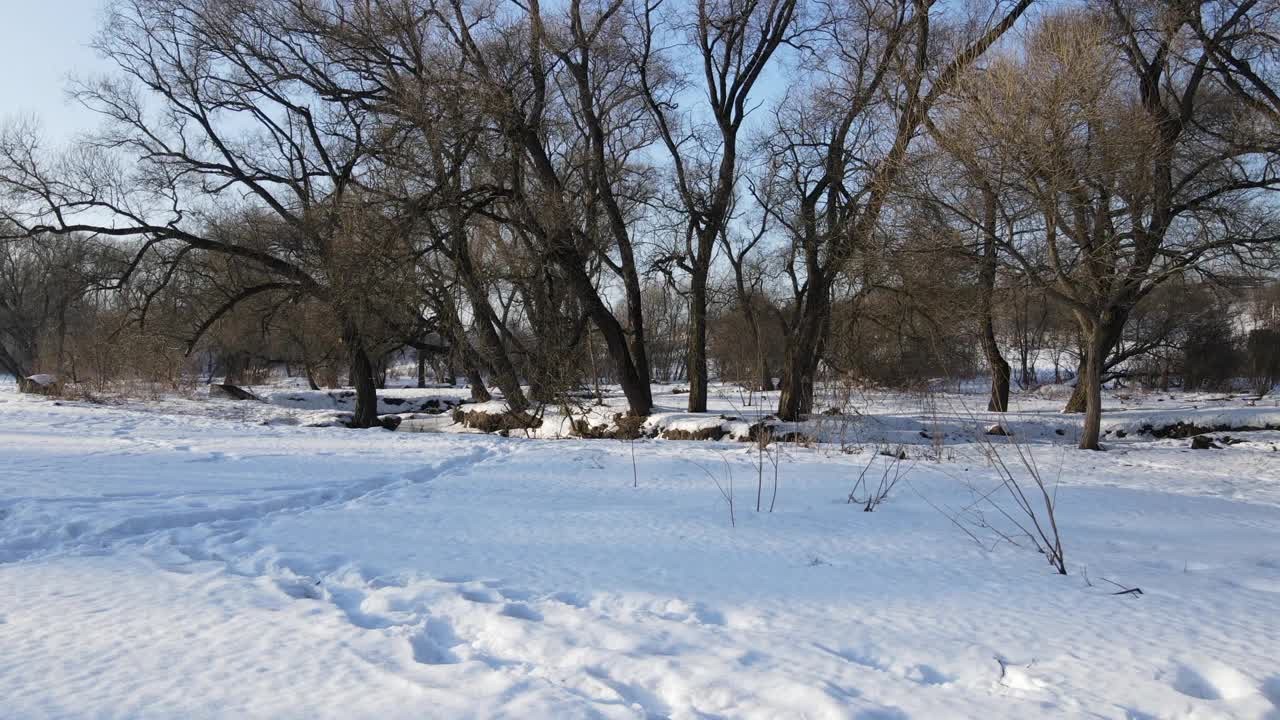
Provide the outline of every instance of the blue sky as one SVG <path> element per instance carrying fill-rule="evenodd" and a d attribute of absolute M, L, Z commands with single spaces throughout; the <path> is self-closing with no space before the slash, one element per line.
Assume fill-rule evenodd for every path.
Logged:
<path fill-rule="evenodd" d="M 103 70 L 102 62 L 88 45 L 98 25 L 104 0 L 0 0 L 0 117 L 7 118 L 16 115 L 38 115 L 50 140 L 63 140 L 76 131 L 94 126 L 95 116 L 65 98 L 66 79 L 71 74 L 92 74 Z"/>

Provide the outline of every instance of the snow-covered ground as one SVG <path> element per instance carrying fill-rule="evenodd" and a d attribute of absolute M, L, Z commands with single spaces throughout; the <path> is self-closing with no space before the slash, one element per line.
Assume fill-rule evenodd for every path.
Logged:
<path fill-rule="evenodd" d="M 774 467 L 746 443 L 507 438 L 462 432 L 443 414 L 416 433 L 306 426 L 336 411 L 308 401 L 253 403 L 177 398 L 99 406 L 18 395 L 9 384 L 0 393 L 0 718 L 879 718 L 1280 718 L 1280 430 L 1237 433 L 1241 443 L 1204 451 L 1139 433 L 1153 420 L 1260 426 L 1280 419 L 1275 400 L 1176 395 L 1108 398 L 1109 453 L 1072 450 L 1078 419 L 1057 414 L 1060 398 L 1021 395 L 1006 422 L 1023 444 L 993 438 L 1000 453 L 1030 449 L 1043 473 L 1057 480 L 1058 513 L 1070 576 L 1058 576 L 1034 550 L 1001 542 L 974 526 L 982 546 L 947 517 L 999 483 L 974 437 L 990 420 L 977 397 L 862 394 L 808 427 L 820 442 L 782 445 L 776 506 L 769 513 Z M 879 443 L 908 444 L 903 481 L 874 513 L 844 500 L 868 463 L 875 477 L 893 461 L 875 453 Z M 719 389 L 714 410 L 748 424 L 765 412 L 735 391 Z M 657 399 L 673 422 L 703 422 L 677 413 L 684 396 L 663 393 Z M 392 396 L 465 398 L 465 389 L 392 392 Z M 734 524 L 721 490 L 733 480 Z M 757 481 L 763 474 L 763 510 L 756 513 Z"/>

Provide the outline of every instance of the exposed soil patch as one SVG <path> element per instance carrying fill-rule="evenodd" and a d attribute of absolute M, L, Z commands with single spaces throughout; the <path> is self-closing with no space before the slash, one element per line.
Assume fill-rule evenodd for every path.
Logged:
<path fill-rule="evenodd" d="M 1273 430 L 1280 429 L 1267 423 L 1261 427 L 1220 425 L 1202 426 L 1181 421 L 1172 424 L 1158 427 L 1148 424 L 1142 426 L 1141 431 L 1161 439 L 1182 439 L 1215 432 L 1243 432 Z"/>
<path fill-rule="evenodd" d="M 470 428 L 476 429 L 489 433 L 507 433 L 514 430 L 536 429 L 542 425 L 542 419 L 533 416 L 526 412 L 513 412 L 509 411 L 494 413 L 476 410 L 466 411 L 459 409 L 454 411 L 452 417 L 454 421 Z"/>

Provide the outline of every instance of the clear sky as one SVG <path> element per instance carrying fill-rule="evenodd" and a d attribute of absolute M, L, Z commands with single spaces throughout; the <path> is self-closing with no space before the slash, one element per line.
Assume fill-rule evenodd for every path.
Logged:
<path fill-rule="evenodd" d="M 97 118 L 65 97 L 66 80 L 70 74 L 91 75 L 104 69 L 103 63 L 88 45 L 98 26 L 104 0 L 0 0 L 0 118 L 33 114 L 39 117 L 49 140 L 63 140 L 78 130 L 94 127 Z"/>

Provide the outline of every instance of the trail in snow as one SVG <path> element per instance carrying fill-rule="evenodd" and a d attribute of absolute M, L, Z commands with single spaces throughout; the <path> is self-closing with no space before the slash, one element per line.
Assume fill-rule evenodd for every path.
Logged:
<path fill-rule="evenodd" d="M 0 547 L 0 564 L 25 560 L 36 556 L 81 552 L 104 552 L 117 545 L 145 539 L 155 533 L 207 525 L 226 532 L 283 514 L 296 514 L 371 498 L 396 487 L 427 482 L 443 473 L 483 461 L 495 455 L 493 448 L 481 446 L 460 457 L 447 459 L 398 476 L 381 476 L 294 492 L 267 488 L 274 496 L 269 499 L 239 502 L 238 494 L 233 494 L 224 504 L 204 509 L 173 512 L 156 512 L 119 519 L 112 517 L 106 527 L 94 530 L 92 520 L 79 518 L 61 522 L 48 520 L 58 515 L 57 506 L 68 507 L 87 516 L 109 515 L 117 504 L 144 497 L 160 508 L 175 501 L 189 499 L 188 494 L 116 494 L 100 497 L 40 498 L 19 498 L 8 500 L 0 508 L 0 516 L 9 526 Z"/>

